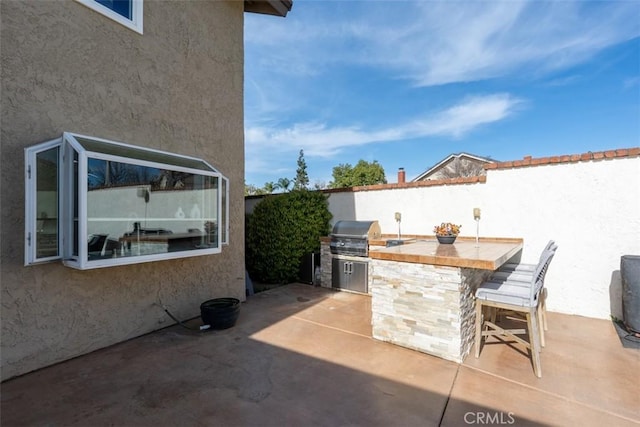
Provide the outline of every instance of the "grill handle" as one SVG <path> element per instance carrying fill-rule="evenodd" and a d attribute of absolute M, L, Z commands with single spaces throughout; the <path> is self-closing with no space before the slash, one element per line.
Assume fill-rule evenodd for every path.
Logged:
<path fill-rule="evenodd" d="M 332 234 L 329 236 L 333 238 L 337 238 L 362 239 L 367 239 L 368 237 L 368 235 L 366 234 L 362 235 L 346 234 Z"/>

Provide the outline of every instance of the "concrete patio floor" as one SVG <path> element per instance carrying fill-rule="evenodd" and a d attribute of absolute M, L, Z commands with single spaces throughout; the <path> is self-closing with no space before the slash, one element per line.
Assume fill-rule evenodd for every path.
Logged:
<path fill-rule="evenodd" d="M 478 360 L 471 354 L 462 365 L 372 339 L 370 321 L 370 297 L 294 284 L 253 295 L 242 305 L 240 318 L 234 327 L 221 331 L 193 332 L 178 325 L 4 382 L 1 386 L 1 426 L 400 426 L 523 425 L 640 426 L 640 350 L 619 337 L 612 322 L 550 313 L 546 347 L 542 350 L 542 379 L 535 378 L 529 358 L 515 346 L 488 342 Z"/>

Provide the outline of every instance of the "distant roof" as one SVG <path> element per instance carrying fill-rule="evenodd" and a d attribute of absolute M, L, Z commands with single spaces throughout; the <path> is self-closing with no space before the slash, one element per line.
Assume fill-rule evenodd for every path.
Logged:
<path fill-rule="evenodd" d="M 489 163 L 495 163 L 496 160 L 486 157 L 479 156 L 472 154 L 464 152 L 458 153 L 453 153 L 448 156 L 422 173 L 411 181 L 414 182 L 421 180 L 432 172 L 451 160 L 457 158 L 464 157 L 482 162 Z"/>
<path fill-rule="evenodd" d="M 257 13 L 273 15 L 285 17 L 292 7 L 293 0 L 244 0 L 244 11 L 247 12 Z"/>

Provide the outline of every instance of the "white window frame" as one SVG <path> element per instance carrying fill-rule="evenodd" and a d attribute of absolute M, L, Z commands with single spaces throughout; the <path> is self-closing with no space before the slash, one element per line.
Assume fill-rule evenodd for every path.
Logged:
<path fill-rule="evenodd" d="M 223 224 L 222 225 L 220 243 L 223 245 L 229 245 L 229 181 L 227 177 L 222 176 L 220 182 L 220 189 L 221 187 L 220 196 L 224 195 L 224 202 L 226 203 L 221 203 L 221 209 L 220 218 L 219 222 Z"/>
<path fill-rule="evenodd" d="M 62 259 L 64 265 L 81 270 L 214 254 L 220 253 L 222 246 L 228 244 L 229 216 L 229 180 L 207 162 L 201 159 L 112 141 L 104 139 L 65 132 L 61 138 L 45 142 L 25 149 L 25 266 Z M 119 162 L 208 176 L 217 179 L 216 206 L 214 210 L 216 225 L 217 245 L 200 248 L 181 249 L 159 253 L 131 255 L 111 258 L 90 259 L 88 249 L 88 211 L 87 207 L 88 191 L 88 158 Z M 57 255 L 44 258 L 37 258 L 36 238 L 37 226 L 37 154 L 58 147 L 58 192 L 57 196 L 58 220 L 58 246 Z M 102 143 L 168 156 L 185 165 L 190 164 L 179 159 L 198 162 L 205 169 L 197 169 L 176 164 L 157 162 L 123 155 L 111 154 L 93 151 L 78 141 L 75 137 Z M 77 156 L 77 189 L 75 183 L 74 162 Z M 77 217 L 73 210 L 77 200 Z M 74 225 L 74 220 L 78 223 L 76 232 Z"/>
<path fill-rule="evenodd" d="M 62 209 L 60 195 L 62 192 L 62 185 L 60 172 L 63 154 L 61 149 L 62 141 L 62 137 L 57 139 L 45 142 L 33 147 L 28 147 L 25 151 L 25 265 L 36 264 L 60 259 L 62 251 L 62 235 L 61 231 L 62 219 Z M 57 177 L 58 181 L 57 226 L 57 254 L 49 257 L 38 257 L 37 252 L 37 175 L 38 171 L 36 166 L 38 154 L 54 148 L 58 148 L 58 166 Z"/>
<path fill-rule="evenodd" d="M 140 34 L 143 34 L 143 0 L 132 0 L 132 19 L 127 18 L 94 0 L 76 0 L 76 1 L 89 8 L 107 17 L 132 30 Z"/>

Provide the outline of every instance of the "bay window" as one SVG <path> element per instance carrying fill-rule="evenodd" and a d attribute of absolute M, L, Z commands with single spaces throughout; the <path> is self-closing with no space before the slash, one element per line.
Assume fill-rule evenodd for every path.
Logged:
<path fill-rule="evenodd" d="M 25 149 L 26 165 L 26 224 L 25 263 L 30 264 L 60 259 L 68 266 L 80 269 L 87 269 L 219 253 L 222 245 L 228 243 L 228 180 L 204 160 L 65 132 L 61 138 Z"/>

